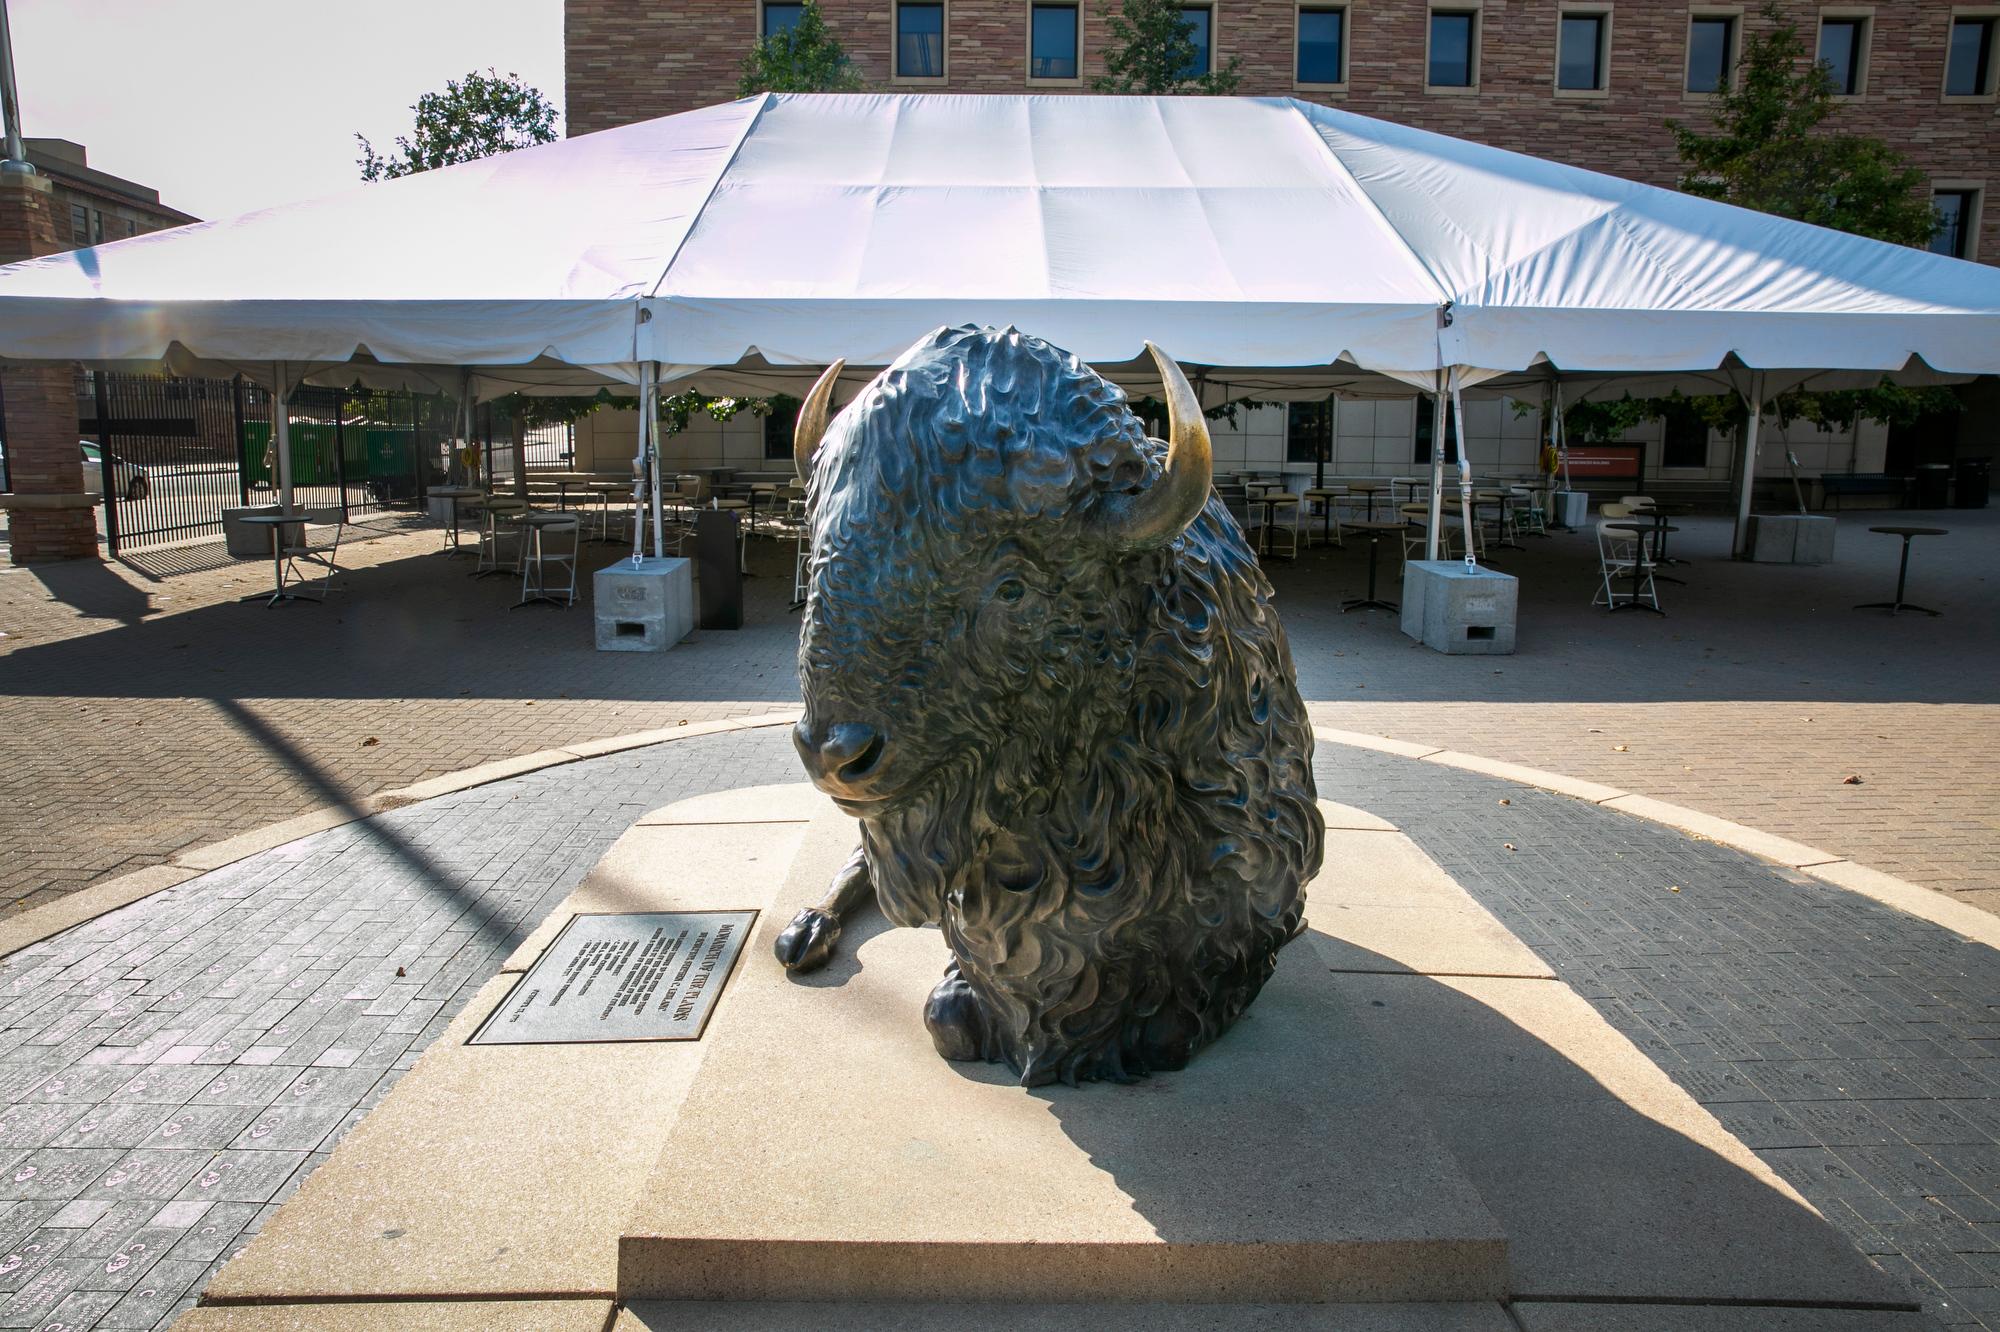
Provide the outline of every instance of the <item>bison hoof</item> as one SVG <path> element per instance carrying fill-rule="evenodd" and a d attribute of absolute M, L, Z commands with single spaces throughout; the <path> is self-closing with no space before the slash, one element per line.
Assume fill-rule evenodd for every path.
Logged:
<path fill-rule="evenodd" d="M 933 990 L 926 1004 L 925 1021 L 939 1056 L 952 1061 L 989 1061 L 994 1058 L 987 1019 L 974 992 L 954 968 Z"/>
<path fill-rule="evenodd" d="M 774 955 L 788 971 L 803 973 L 818 969 L 828 961 L 841 931 L 840 920 L 829 913 L 810 907 L 803 910 L 781 931 L 774 944 Z"/>

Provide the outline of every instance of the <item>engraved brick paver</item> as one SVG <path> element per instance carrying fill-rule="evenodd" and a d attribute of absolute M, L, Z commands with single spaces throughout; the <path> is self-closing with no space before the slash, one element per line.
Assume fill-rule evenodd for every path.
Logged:
<path fill-rule="evenodd" d="M 642 812 L 706 790 L 797 778 L 796 759 L 780 729 L 702 737 L 543 772 L 420 804 L 270 851 L 135 904 L 0 962 L 0 1090 L 0 1327 L 164 1327 L 436 1036 L 507 955 Z"/>

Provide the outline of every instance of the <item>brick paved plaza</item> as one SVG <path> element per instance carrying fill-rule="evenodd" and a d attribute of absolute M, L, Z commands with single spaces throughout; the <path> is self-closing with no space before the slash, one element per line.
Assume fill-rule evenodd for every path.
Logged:
<path fill-rule="evenodd" d="M 470 581 L 464 563 L 441 558 L 436 533 L 396 530 L 347 547 L 356 569 L 330 605 L 269 608 L 234 600 L 267 585 L 267 565 L 222 561 L 213 545 L 132 557 L 128 563 L 0 571 L 0 687 L 11 723 L 0 736 L 0 908 L 7 913 L 280 818 L 494 759 L 625 732 L 764 711 L 796 701 L 788 550 L 754 542 L 748 623 L 740 632 L 702 634 L 666 656 L 595 653 L 587 610 L 506 609 L 516 594 L 503 580 Z M 1523 578 L 1520 653 L 1503 659 L 1447 658 L 1410 644 L 1385 615 L 1340 615 L 1339 598 L 1360 593 L 1366 558 L 1359 544 L 1272 566 L 1306 696 L 1319 723 L 1437 745 L 1600 781 L 1781 834 L 2000 911 L 2000 783 L 1992 757 L 2000 748 L 2000 614 L 1993 613 L 2000 523 L 1990 509 L 1919 516 L 1953 533 L 1918 544 L 1911 593 L 1948 612 L 1941 620 L 1851 611 L 1893 588 L 1896 540 L 1865 530 L 1894 516 L 1859 512 L 1842 517 L 1837 564 L 1816 569 L 1730 563 L 1721 519 L 1688 519 L 1677 541 L 1689 587 L 1665 587 L 1666 620 L 1590 609 L 1595 561 L 1586 534 L 1559 535 L 1497 560 Z"/>
<path fill-rule="evenodd" d="M 382 813 L 248 857 L 27 948 L 0 965 L 0 1327 L 167 1327 L 641 812 L 704 791 L 799 778 L 782 726 L 703 735 L 554 767 Z M 13 913 L 234 833 L 497 758 L 680 722 L 779 712 L 796 699 L 788 550 L 755 549 L 749 624 L 655 656 L 595 653 L 587 610 L 509 609 L 514 590 L 439 555 L 437 532 L 384 523 L 328 606 L 239 604 L 267 574 L 198 546 L 106 566 L 64 565 L 0 574 L 0 690 L 8 699 L 0 853 Z M 1991 1019 L 2000 976 L 1990 949 L 1827 884 L 1668 828 L 1506 781 L 1344 745 L 1322 747 L 1320 790 L 1398 825 L 1600 1012 L 1948 1326 L 2000 1326 L 2000 1028 Z M 1939 621 L 1851 611 L 1893 578 L 1894 541 L 1865 531 L 1881 514 L 1843 519 L 1840 562 L 1822 570 L 1733 565 L 1720 520 L 1683 520 L 1686 587 L 1665 589 L 1668 619 L 1593 612 L 1587 537 L 1565 534 L 1498 557 L 1524 580 L 1521 652 L 1509 658 L 1447 658 L 1409 644 L 1386 617 L 1339 614 L 1365 574 L 1358 545 L 1273 567 L 1305 692 L 1318 722 L 1527 764 L 1652 795 L 1819 846 L 1997 912 L 1995 617 L 1987 607 L 2000 524 L 1983 511 L 1926 517 L 1953 532 L 1920 548 L 1912 593 L 1948 611 Z"/>

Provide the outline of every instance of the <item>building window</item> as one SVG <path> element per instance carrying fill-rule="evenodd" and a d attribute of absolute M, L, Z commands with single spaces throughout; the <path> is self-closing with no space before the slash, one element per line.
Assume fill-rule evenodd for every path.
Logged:
<path fill-rule="evenodd" d="M 1427 85 L 1436 88 L 1470 88 L 1476 84 L 1476 67 L 1477 13 L 1464 11 L 1433 11 L 1430 16 Z"/>
<path fill-rule="evenodd" d="M 1079 29 L 1079 7 L 1074 4 L 1038 4 L 1031 6 L 1030 23 L 1030 77 L 1034 79 L 1073 80 L 1078 77 Z"/>
<path fill-rule="evenodd" d="M 1945 94 L 1949 96 L 1987 96 L 1993 91 L 1990 79 L 1991 54 L 1995 21 L 1991 18 L 1954 19 L 1951 27 L 1947 63 Z"/>
<path fill-rule="evenodd" d="M 781 32 L 788 32 L 800 21 L 804 7 L 802 3 L 772 3 L 764 3 L 762 10 L 762 37 L 768 38 Z"/>
<path fill-rule="evenodd" d="M 1662 450 L 1662 466 L 1666 468 L 1705 468 L 1708 464 L 1709 429 L 1707 423 L 1691 406 L 1673 402 L 1663 414 L 1665 425 Z"/>
<path fill-rule="evenodd" d="M 774 395 L 770 401 L 770 410 L 763 418 L 763 456 L 766 461 L 788 460 L 794 458 L 794 436 L 801 400 L 785 395 Z"/>
<path fill-rule="evenodd" d="M 1686 91 L 1699 94 L 1720 93 L 1731 86 L 1735 51 L 1735 19 L 1725 16 L 1702 16 L 1691 19 L 1689 34 Z"/>
<path fill-rule="evenodd" d="M 1597 91 L 1605 88 L 1606 44 L 1608 16 L 1603 14 L 1565 13 L 1560 18 L 1557 84 L 1558 89 L 1573 91 Z"/>
<path fill-rule="evenodd" d="M 1823 18 L 1820 28 L 1818 62 L 1826 69 L 1833 94 L 1837 96 L 1860 96 L 1864 86 L 1867 20 L 1861 17 Z"/>
<path fill-rule="evenodd" d="M 1938 214 L 1938 226 L 1929 247 L 1933 252 L 1961 259 L 1971 258 L 1971 243 L 1978 199 L 1977 190 L 1939 190 L 1932 198 Z"/>
<path fill-rule="evenodd" d="M 1311 464 L 1332 459 L 1332 411 L 1331 402 L 1315 403 L 1292 403 L 1287 406 L 1286 439 L 1287 462 Z"/>
<path fill-rule="evenodd" d="M 1330 85 L 1345 83 L 1344 46 L 1346 10 L 1339 8 L 1304 8 L 1299 11 L 1297 37 L 1297 83 Z"/>
<path fill-rule="evenodd" d="M 104 239 L 103 215 L 101 211 L 93 209 L 91 213 L 92 224 L 91 231 L 91 244 L 101 244 Z"/>
<path fill-rule="evenodd" d="M 940 3 L 902 3 L 895 10 L 896 48 L 895 74 L 899 79 L 941 79 L 945 76 L 944 57 L 944 6 Z"/>
<path fill-rule="evenodd" d="M 1432 443 L 1436 416 L 1440 414 L 1445 418 L 1445 465 L 1456 466 L 1458 459 L 1456 424 L 1449 405 L 1434 398 L 1427 402 L 1420 399 L 1415 413 L 1416 421 L 1413 460 L 1416 464 L 1431 464 Z"/>
<path fill-rule="evenodd" d="M 73 241 L 78 245 L 89 245 L 88 209 L 82 204 L 71 204 L 71 221 Z"/>
<path fill-rule="evenodd" d="M 1183 6 L 1180 11 L 1180 18 L 1184 29 L 1190 29 L 1186 37 L 1195 50 L 1183 72 L 1183 77 L 1193 78 L 1208 74 L 1212 67 L 1212 54 L 1213 12 L 1209 6 Z"/>

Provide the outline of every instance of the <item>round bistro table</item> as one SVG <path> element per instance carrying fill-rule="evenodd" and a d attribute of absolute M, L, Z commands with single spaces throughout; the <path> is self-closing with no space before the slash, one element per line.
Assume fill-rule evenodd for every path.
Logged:
<path fill-rule="evenodd" d="M 1941 536 L 1949 534 L 1949 530 L 1930 527 L 1896 526 L 1878 526 L 1869 528 L 1871 532 L 1899 536 L 1902 541 L 1898 578 L 1894 601 L 1887 603 L 1861 603 L 1855 609 L 1888 609 L 1892 616 L 1902 610 L 1911 610 L 1935 617 L 1942 613 L 1904 601 L 1912 538 L 1920 536 Z"/>
<path fill-rule="evenodd" d="M 1408 524 L 1402 521 L 1364 520 L 1345 524 L 1350 529 L 1367 533 L 1369 540 L 1368 582 L 1366 597 L 1344 600 L 1341 608 L 1344 613 L 1358 609 L 1378 609 L 1394 612 L 1400 609 L 1397 603 L 1381 599 L 1377 595 L 1377 573 L 1379 557 L 1379 541 L 1384 534 L 1404 531 Z"/>

